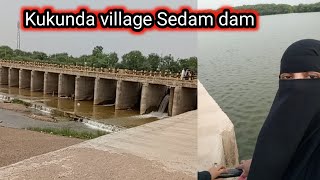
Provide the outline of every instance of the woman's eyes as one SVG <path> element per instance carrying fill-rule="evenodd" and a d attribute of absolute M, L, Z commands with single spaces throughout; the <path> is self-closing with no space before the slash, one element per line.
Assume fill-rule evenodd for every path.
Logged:
<path fill-rule="evenodd" d="M 282 74 L 281 79 L 291 79 L 294 78 L 290 75 L 283 75 Z"/>
<path fill-rule="evenodd" d="M 308 75 L 308 78 L 311 79 L 318 79 L 320 77 L 317 75 Z"/>
<path fill-rule="evenodd" d="M 285 73 L 280 75 L 280 79 L 284 80 L 299 79 L 320 79 L 320 73 L 312 72 L 308 72 L 301 74 L 302 73 L 298 74 L 293 74 L 295 73 L 291 74 L 285 74 Z"/>

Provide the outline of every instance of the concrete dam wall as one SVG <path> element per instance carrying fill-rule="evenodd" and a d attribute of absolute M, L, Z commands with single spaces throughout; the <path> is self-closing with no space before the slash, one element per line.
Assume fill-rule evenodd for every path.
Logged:
<path fill-rule="evenodd" d="M 197 109 L 197 83 L 193 81 L 142 75 L 130 75 L 125 73 L 93 71 L 83 70 L 73 67 L 73 69 L 62 67 L 58 67 L 49 64 L 33 63 L 21 63 L 6 61 L 0 61 L 0 84 L 12 87 L 18 87 L 22 89 L 28 89 L 46 94 L 58 95 L 61 99 L 65 97 L 71 98 L 77 101 L 93 101 L 95 105 L 111 104 L 115 104 L 115 109 L 119 110 L 134 109 L 139 109 L 141 114 L 145 114 L 158 109 L 164 97 L 169 94 L 169 102 L 166 111 L 171 116 L 177 115 L 189 111 Z"/>
<path fill-rule="evenodd" d="M 209 94 L 200 82 L 198 82 L 198 96 L 199 100 L 198 117 L 198 150 L 199 170 L 206 170 L 210 168 L 215 162 L 219 165 L 223 165 L 227 167 L 235 167 L 238 163 L 238 150 L 237 146 L 235 133 L 233 124 L 228 117 L 222 110 L 219 106 Z"/>

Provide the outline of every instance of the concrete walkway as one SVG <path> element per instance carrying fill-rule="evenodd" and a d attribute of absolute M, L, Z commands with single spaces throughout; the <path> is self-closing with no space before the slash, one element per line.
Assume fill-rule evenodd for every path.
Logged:
<path fill-rule="evenodd" d="M 101 137 L 59 150 L 25 160 L 12 165 L 0 168 L 0 179 L 109 179 L 189 179 L 195 179 L 196 175 L 197 163 L 197 111 L 192 111 L 173 117 L 161 120 Z"/>

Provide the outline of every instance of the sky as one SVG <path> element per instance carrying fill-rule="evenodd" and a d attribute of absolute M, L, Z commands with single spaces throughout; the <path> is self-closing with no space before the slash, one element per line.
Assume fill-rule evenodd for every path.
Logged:
<path fill-rule="evenodd" d="M 166 55 L 171 54 L 177 58 L 183 58 L 192 56 L 196 56 L 197 42 L 197 32 L 147 32 L 141 36 L 133 35 L 128 32 L 21 32 L 21 49 L 27 51 L 42 51 L 51 54 L 62 52 L 66 52 L 74 56 L 78 56 L 91 53 L 93 48 L 98 45 L 103 46 L 105 52 L 116 52 L 120 56 L 132 50 L 139 50 L 146 55 L 150 53 L 157 53 L 161 55 Z M 144 9 L 148 8 L 152 8 L 156 6 L 168 6 L 172 8 L 176 8 L 182 5 L 188 5 L 195 8 L 211 8 L 216 9 L 224 5 L 229 5 L 233 6 L 245 4 L 270 3 L 286 3 L 290 4 L 309 3 L 319 2 L 320 0 L 266 0 L 198 0 L 167 0 L 163 1 L 155 0 L 122 0 L 120 4 L 118 0 L 99 1 L 99 0 L 39 0 L 0 0 L 5 6 L 0 12 L 0 45 L 7 45 L 16 49 L 17 23 L 21 6 L 39 6 L 50 5 L 60 9 L 70 9 L 75 8 L 80 5 L 87 5 L 93 9 L 102 9 L 109 5 L 124 5 L 131 9 L 140 8 Z"/>

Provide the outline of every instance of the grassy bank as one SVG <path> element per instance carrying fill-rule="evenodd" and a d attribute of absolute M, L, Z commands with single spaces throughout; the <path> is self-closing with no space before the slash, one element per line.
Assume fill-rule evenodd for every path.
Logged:
<path fill-rule="evenodd" d="M 31 106 L 31 104 L 27 102 L 17 99 L 14 99 L 10 102 L 16 104 L 20 104 L 26 106 L 26 107 Z"/>
<path fill-rule="evenodd" d="M 68 128 L 34 128 L 32 127 L 27 129 L 30 130 L 34 131 L 47 133 L 57 135 L 63 136 L 76 138 L 83 139 L 91 139 L 96 138 L 100 136 L 106 135 L 107 133 L 107 132 L 96 130 L 98 131 L 92 132 L 85 132 L 87 131 L 80 132 L 72 130 Z"/>

